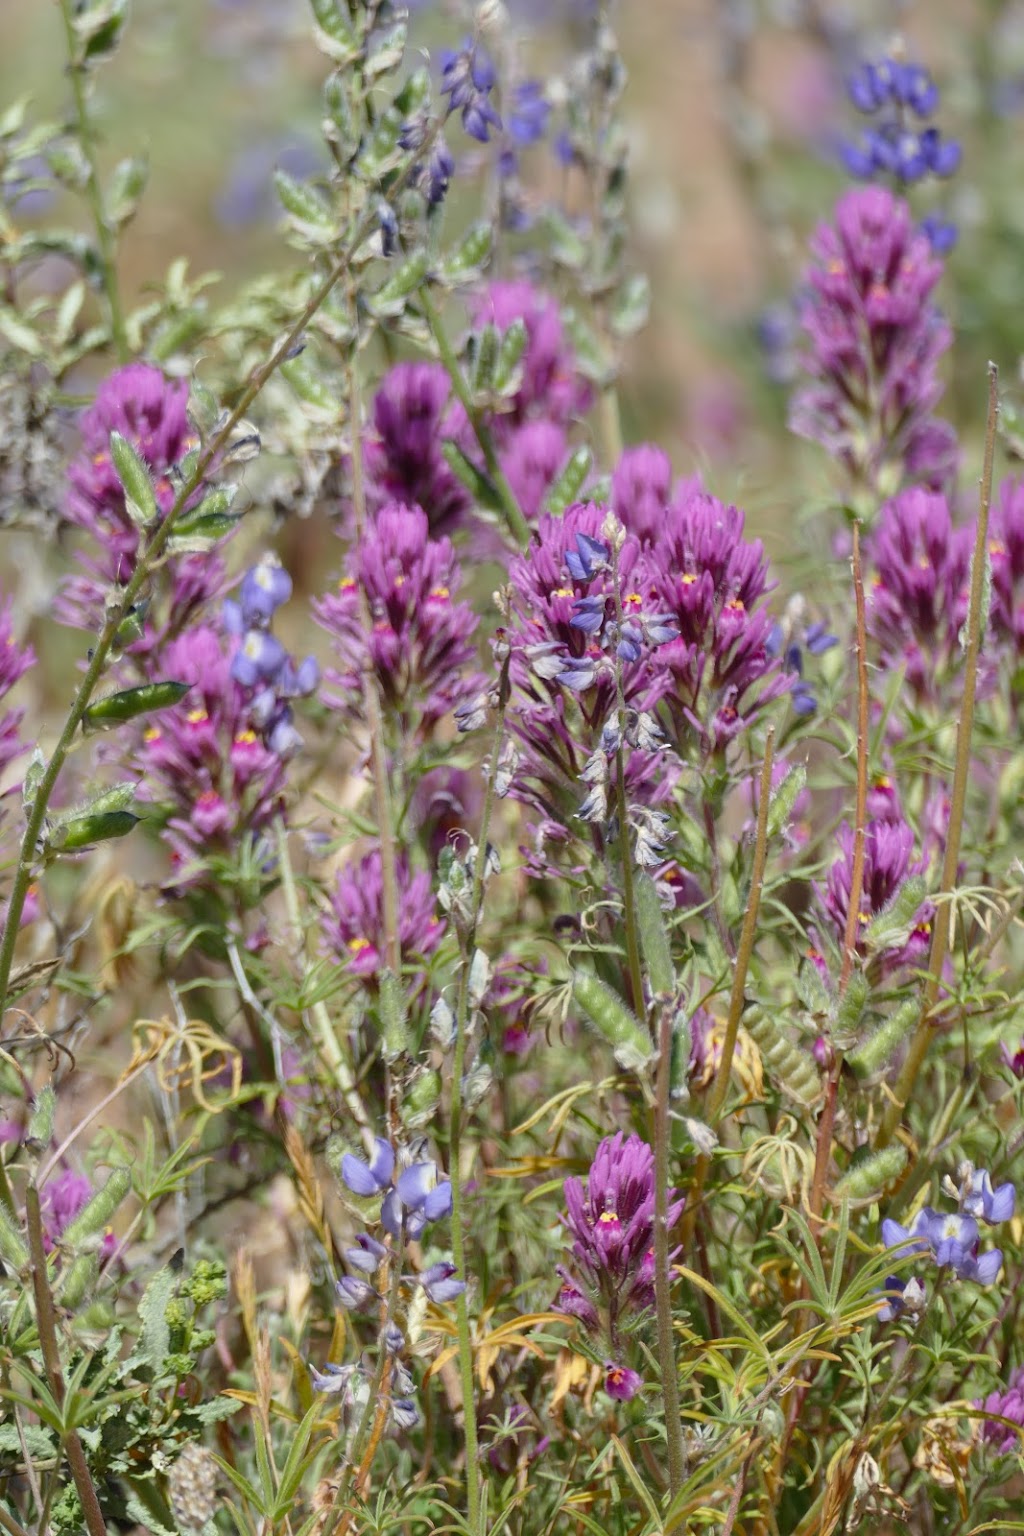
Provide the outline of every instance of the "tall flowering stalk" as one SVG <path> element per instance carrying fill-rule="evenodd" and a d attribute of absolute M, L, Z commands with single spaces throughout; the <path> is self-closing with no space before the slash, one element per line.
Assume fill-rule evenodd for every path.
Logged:
<path fill-rule="evenodd" d="M 793 393 L 789 425 L 798 434 L 820 442 L 840 466 L 864 515 L 872 518 L 879 502 L 914 482 L 936 491 L 948 486 L 958 461 L 953 429 L 933 414 L 943 391 L 936 366 L 952 340 L 949 324 L 931 300 L 943 269 L 926 236 L 915 228 L 907 204 L 884 188 L 873 186 L 847 192 L 837 205 L 834 223 L 821 225 L 811 243 L 812 264 L 807 270 L 799 314 L 807 345 L 801 363 L 806 378 Z"/>

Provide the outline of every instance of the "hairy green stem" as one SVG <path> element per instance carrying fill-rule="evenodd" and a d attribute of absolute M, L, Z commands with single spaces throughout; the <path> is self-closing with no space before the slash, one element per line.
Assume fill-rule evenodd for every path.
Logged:
<path fill-rule="evenodd" d="M 487 858 L 489 824 L 493 810 L 496 773 L 504 738 L 508 685 L 509 659 L 505 657 L 499 685 L 499 705 L 473 871 L 468 920 L 460 935 L 461 965 L 456 1005 L 456 1028 L 450 1101 L 449 1162 L 453 1206 L 451 1220 L 452 1259 L 461 1278 L 466 1280 L 465 1233 L 461 1166 L 463 1103 L 462 1088 L 468 1033 L 470 972 L 474 955 Z M 472 1350 L 466 1289 L 456 1299 L 458 1358 L 462 1394 L 466 1463 L 467 1523 L 471 1536 L 480 1536 L 480 1477 Z"/>
<path fill-rule="evenodd" d="M 88 664 L 54 750 L 44 770 L 30 807 L 11 891 L 0 951 L 0 1021 L 4 1014 L 17 935 L 49 803 L 52 794 L 126 613 L 131 609 L 164 552 L 176 522 L 215 461 L 229 443 L 233 431 L 281 363 L 285 361 L 326 298 L 349 269 L 354 252 L 364 240 L 377 215 L 372 208 L 361 217 L 348 244 L 309 299 L 302 312 L 264 364 L 253 375 L 230 414 L 201 455 L 194 470 L 180 490 L 171 509 L 154 532 L 117 604 L 112 604 L 105 623 L 92 648 Z"/>
<path fill-rule="evenodd" d="M 530 538 L 530 529 L 511 487 L 499 463 L 490 434 L 473 401 L 457 357 L 449 341 L 436 307 L 425 286 L 419 291 L 418 300 L 432 335 L 442 363 L 449 375 L 456 396 L 465 411 L 481 451 L 488 475 L 498 494 L 509 531 L 520 547 L 525 548 Z"/>
<path fill-rule="evenodd" d="M 971 750 L 979 655 L 985 624 L 985 594 L 988 565 L 988 530 L 995 446 L 999 412 L 998 391 L 998 370 L 993 362 L 988 365 L 988 407 L 983 466 L 980 484 L 979 512 L 972 560 L 963 691 L 959 721 L 947 837 L 921 1013 L 902 1068 L 880 1124 L 876 1148 L 888 1146 L 896 1132 L 928 1050 L 932 1034 L 934 1013 L 941 988 L 943 967 L 948 954 L 952 910 L 947 900 L 955 889 L 971 762 Z"/>
<path fill-rule="evenodd" d="M 674 1499 L 682 1488 L 685 1478 L 685 1460 L 680 1413 L 677 1364 L 670 1294 L 668 1214 L 668 1166 L 671 1129 L 670 1120 L 670 1095 L 672 1032 L 672 1007 L 663 1003 L 660 1016 L 655 1115 L 655 1215 L 654 1234 L 656 1311 L 662 1391 L 667 1441 L 670 1495 Z"/>
<path fill-rule="evenodd" d="M 95 142 L 87 97 L 86 67 L 74 26 L 72 0 L 59 0 L 68 57 L 68 71 L 71 81 L 77 124 L 77 135 L 87 167 L 86 192 L 96 231 L 103 286 L 108 306 L 112 339 L 119 363 L 127 362 L 130 355 L 118 285 L 114 234 L 107 215 L 98 168 Z"/>
<path fill-rule="evenodd" d="M 49 1283 L 38 1190 L 34 1183 L 26 1189 L 26 1208 L 32 1284 L 36 1307 L 36 1318 L 41 1352 L 50 1391 L 59 1408 L 63 1411 L 65 1400 L 65 1388 L 56 1329 L 53 1299 Z M 106 1536 L 106 1526 L 80 1437 L 76 1428 L 62 1425 L 63 1440 L 89 1536 Z"/>

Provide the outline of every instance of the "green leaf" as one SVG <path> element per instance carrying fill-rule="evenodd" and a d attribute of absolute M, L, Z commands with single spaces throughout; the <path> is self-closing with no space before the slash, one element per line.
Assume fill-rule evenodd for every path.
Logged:
<path fill-rule="evenodd" d="M 322 194 L 306 183 L 300 183 L 280 169 L 274 172 L 274 182 L 277 193 L 284 208 L 299 229 L 319 243 L 326 242 L 335 235 L 337 222 L 334 212 Z"/>
<path fill-rule="evenodd" d="M 524 321 L 516 317 L 502 335 L 497 358 L 493 371 L 493 390 L 504 398 L 514 394 L 519 387 L 522 377 L 521 363 L 528 340 L 528 332 Z"/>
<path fill-rule="evenodd" d="M 141 527 L 158 522 L 160 515 L 148 468 L 135 446 L 115 430 L 110 436 L 110 454 L 118 478 L 125 492 L 126 509 L 134 522 Z"/>
<path fill-rule="evenodd" d="M 148 179 L 149 165 L 145 154 L 121 160 L 115 167 L 107 193 L 106 208 L 108 218 L 117 227 L 123 227 L 134 216 Z"/>
<path fill-rule="evenodd" d="M 311 6 L 317 24 L 315 34 L 317 46 L 326 55 L 339 64 L 351 63 L 359 57 L 359 46 L 350 21 L 337 0 L 311 0 Z"/>
<path fill-rule="evenodd" d="M 143 1294 L 138 1308 L 141 1332 L 131 1359 L 149 1367 L 155 1380 L 162 1374 L 170 1343 L 170 1332 L 166 1319 L 167 1307 L 177 1283 L 178 1275 L 167 1266 L 153 1276 Z"/>
<path fill-rule="evenodd" d="M 462 483 L 470 492 L 478 506 L 494 512 L 499 512 L 503 509 L 500 495 L 490 478 L 473 463 L 454 440 L 447 439 L 442 442 L 442 453 L 447 463 Z"/>
<path fill-rule="evenodd" d="M 806 784 L 806 767 L 802 764 L 797 764 L 788 770 L 784 778 L 770 794 L 767 827 L 767 836 L 771 841 L 788 826 L 796 800 Z"/>
<path fill-rule="evenodd" d="M 476 277 L 488 261 L 491 253 L 493 236 L 490 224 L 480 223 L 471 228 L 457 247 L 445 258 L 442 269 L 442 275 L 445 282 L 451 285 Z"/>
<path fill-rule="evenodd" d="M 392 317 L 401 313 L 409 296 L 421 286 L 429 271 L 429 257 L 426 248 L 421 248 L 408 257 L 387 280 L 369 301 L 370 310 L 379 317 Z"/>
<path fill-rule="evenodd" d="M 170 707 L 180 702 L 191 689 L 191 684 L 169 680 L 133 687 L 104 696 L 86 710 L 82 723 L 84 731 L 108 728 L 134 719 L 141 715 Z"/>
<path fill-rule="evenodd" d="M 494 324 L 488 324 L 472 337 L 468 371 L 470 388 L 474 395 L 491 394 L 494 390 L 494 372 L 498 360 L 499 346 L 499 332 Z"/>
<path fill-rule="evenodd" d="M 339 414 L 340 404 L 338 392 L 330 387 L 315 374 L 304 357 L 299 356 L 286 361 L 279 370 L 299 398 L 306 404 L 311 406 L 325 418 L 336 419 Z"/>
<path fill-rule="evenodd" d="M 626 279 L 613 301 L 610 318 L 610 328 L 615 335 L 625 338 L 634 335 L 647 325 L 650 309 L 650 283 L 643 274 L 634 274 Z"/>
<path fill-rule="evenodd" d="M 0 1256 L 8 1266 L 16 1272 L 22 1272 L 29 1262 L 28 1248 L 5 1203 L 0 1200 Z"/>

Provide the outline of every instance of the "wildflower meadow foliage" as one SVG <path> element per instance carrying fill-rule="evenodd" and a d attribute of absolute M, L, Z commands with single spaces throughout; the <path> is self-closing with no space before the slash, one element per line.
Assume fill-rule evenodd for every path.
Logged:
<path fill-rule="evenodd" d="M 125 231 L 147 193 L 145 160 L 108 142 L 103 96 L 129 56 L 123 2 L 57 0 L 49 62 L 65 115 L 49 122 L 26 99 L 0 114 L 0 1521 L 5 1533 L 329 1536 L 412 1531 L 629 1536 L 1020 1530 L 1024 1435 L 1024 1232 L 1017 1197 L 1023 1092 L 1024 485 L 1015 399 L 1019 222 L 1012 293 L 969 274 L 1002 270 L 977 161 L 1000 152 L 1006 185 L 1021 171 L 988 117 L 957 127 L 953 107 L 994 88 L 965 42 L 948 97 L 906 43 L 859 36 L 823 6 L 791 25 L 845 84 L 793 190 L 755 133 L 732 141 L 759 212 L 788 221 L 759 236 L 775 265 L 747 393 L 773 445 L 743 416 L 727 463 L 659 432 L 638 337 L 654 308 L 629 221 L 629 88 L 610 9 L 567 6 L 557 66 L 501 5 L 402 8 L 385 0 L 311 0 L 303 79 L 316 69 L 322 152 L 282 153 L 274 184 L 287 245 L 275 270 L 216 283 L 179 261 L 129 281 Z M 216 6 L 218 47 L 260 46 L 261 80 L 284 36 L 276 6 Z M 733 115 L 740 118 L 755 9 L 722 5 L 719 26 Z"/>

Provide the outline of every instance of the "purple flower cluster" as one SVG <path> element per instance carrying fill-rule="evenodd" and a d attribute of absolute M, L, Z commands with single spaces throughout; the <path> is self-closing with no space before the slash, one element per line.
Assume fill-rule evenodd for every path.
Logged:
<path fill-rule="evenodd" d="M 16 641 L 13 628 L 11 599 L 6 599 L 0 606 L 0 705 L 19 680 L 34 664 L 36 659 L 31 647 L 21 647 Z M 24 714 L 24 709 L 7 710 L 0 714 L 0 777 L 11 763 L 27 749 L 20 739 L 19 730 Z"/>
<path fill-rule="evenodd" d="M 226 631 L 240 640 L 231 662 L 231 678 L 249 693 L 250 720 L 259 730 L 269 750 L 283 758 L 292 755 L 303 743 L 294 725 L 290 700 L 311 695 L 319 684 L 319 665 L 311 655 L 296 663 L 270 630 L 275 612 L 291 597 L 292 579 L 274 557 L 266 557 L 248 571 L 241 583 L 238 599 L 226 600 L 221 613 Z"/>
<path fill-rule="evenodd" d="M 225 638 L 211 625 L 197 625 L 169 642 L 160 658 L 160 675 L 192 685 L 183 702 L 160 713 L 159 720 L 142 731 L 134 758 L 145 779 L 138 793 L 167 807 L 170 813 L 165 832 L 179 876 L 177 884 L 198 877 L 197 861 L 209 851 L 234 852 L 246 836 L 260 833 L 283 808 L 286 765 L 282 747 L 295 744 L 289 722 L 281 731 L 272 710 L 266 718 L 258 701 L 275 687 L 270 678 L 257 675 L 254 688 L 243 685 L 235 676 L 235 660 L 240 650 L 236 637 Z M 275 748 L 267 728 L 279 744 Z"/>
<path fill-rule="evenodd" d="M 375 511 L 391 502 L 422 508 L 433 537 L 447 536 L 463 523 L 471 507 L 471 496 L 445 461 L 441 445 L 448 439 L 468 448 L 469 427 L 462 407 L 452 397 L 450 380 L 444 368 L 432 362 L 403 362 L 388 370 L 373 401 L 372 428 L 363 450 L 368 500 Z"/>
<path fill-rule="evenodd" d="M 420 508 L 393 504 L 383 507 L 368 523 L 362 537 L 349 556 L 345 574 L 337 589 L 314 604 L 315 618 L 329 634 L 341 668 L 328 671 L 326 702 L 351 717 L 362 719 L 365 669 L 371 667 L 387 714 L 397 721 L 404 735 L 429 737 L 439 722 L 482 691 L 483 679 L 475 670 L 476 653 L 473 638 L 478 622 L 470 605 L 455 599 L 461 579 L 450 540 L 430 538 L 427 514 Z M 367 634 L 361 619 L 360 587 L 366 599 L 372 627 Z"/>
<path fill-rule="evenodd" d="M 1024 1366 L 1012 1372 L 1005 1391 L 994 1391 L 982 1399 L 975 1400 L 973 1407 L 983 1410 L 988 1417 L 980 1429 L 983 1443 L 993 1446 L 997 1453 L 1006 1454 L 1021 1449 L 1024 1426 Z M 1011 1421 L 1001 1424 L 997 1419 Z"/>
<path fill-rule="evenodd" d="M 492 324 L 502 334 L 516 321 L 524 322 L 528 339 L 521 363 L 522 374 L 519 386 L 508 403 L 508 410 L 495 418 L 491 426 L 500 447 L 508 451 L 515 445 L 515 432 L 529 419 L 542 419 L 565 429 L 585 412 L 591 401 L 591 389 L 578 370 L 576 358 L 567 340 L 556 300 L 526 280 L 495 282 L 485 289 L 474 307 L 473 318 L 477 327 Z"/>
<path fill-rule="evenodd" d="M 991 573 L 990 629 L 998 649 L 1006 652 L 1015 671 L 1024 655 L 1024 480 L 1012 478 L 1003 482 L 991 514 L 989 529 L 989 554 Z"/>
<path fill-rule="evenodd" d="M 349 972 L 372 985 L 385 962 L 383 873 L 380 849 L 374 849 L 338 873 L 329 911 L 323 918 L 322 933 L 328 948 L 346 962 Z M 436 904 L 429 875 L 424 871 L 411 871 L 404 853 L 395 861 L 399 904 L 399 940 L 404 964 L 420 966 L 436 950 L 445 932 L 445 923 L 435 916 Z"/>
<path fill-rule="evenodd" d="M 940 699 L 942 684 L 961 654 L 958 637 L 967 612 L 969 570 L 973 533 L 969 527 L 954 528 L 945 496 L 913 486 L 886 503 L 865 547 L 869 573 L 866 596 L 868 631 L 877 642 L 879 661 L 884 668 L 905 667 L 907 683 L 919 699 Z"/>
<path fill-rule="evenodd" d="M 993 1188 L 989 1173 L 966 1164 L 962 1168 L 960 1186 L 947 1179 L 943 1186 L 958 1199 L 958 1211 L 944 1214 L 929 1206 L 924 1207 L 908 1228 L 888 1217 L 882 1223 L 882 1240 L 887 1248 L 898 1248 L 905 1252 L 930 1254 L 937 1267 L 951 1269 L 957 1278 L 973 1280 L 985 1286 L 994 1282 L 1002 1266 L 1002 1251 L 996 1248 L 980 1253 L 979 1219 L 987 1225 L 1001 1224 L 1012 1218 L 1015 1206 L 1015 1189 L 1011 1182 Z"/>
<path fill-rule="evenodd" d="M 620 1325 L 624 1319 L 654 1306 L 655 1263 L 653 1245 L 655 1210 L 654 1156 L 650 1146 L 634 1134 L 627 1136 L 620 1132 L 598 1144 L 585 1186 L 576 1178 L 565 1180 L 566 1225 L 572 1241 L 568 1264 L 557 1267 L 562 1282 L 557 1309 L 577 1318 L 590 1332 L 606 1334 L 616 1355 L 622 1348 Z M 635 1395 L 642 1382 L 636 1373 L 608 1363 L 606 1384 L 610 1394 L 625 1400 Z M 669 1189 L 667 1219 L 670 1229 L 679 1217 L 685 1202 Z"/>
<path fill-rule="evenodd" d="M 133 575 L 140 542 L 140 530 L 131 516 L 110 455 L 110 436 L 115 430 L 136 448 L 150 471 L 158 509 L 165 515 L 176 500 L 171 471 L 196 443 L 187 416 L 188 382 L 167 380 L 160 370 L 146 363 L 132 363 L 115 371 L 100 385 L 93 403 L 79 418 L 81 449 L 68 470 L 70 489 L 65 511 L 68 521 L 87 535 L 88 543 L 75 554 L 83 573 L 67 580 L 54 606 L 59 620 L 73 627 L 95 630 L 102 624 L 106 600 L 112 588 L 123 587 Z M 174 592 L 174 622 L 177 629 L 221 588 L 224 572 L 218 556 L 207 553 L 174 558 L 170 563 Z"/>
<path fill-rule="evenodd" d="M 914 228 L 907 204 L 882 187 L 870 187 L 849 192 L 838 203 L 834 224 L 820 226 L 811 246 L 814 261 L 806 274 L 806 288 L 800 304 L 800 322 L 809 345 L 801 361 L 807 380 L 798 387 L 791 402 L 790 425 L 797 434 L 820 442 L 841 465 L 855 486 L 882 497 L 894 494 L 905 483 L 920 483 L 937 490 L 950 483 L 958 459 L 953 429 L 932 414 L 942 392 L 936 365 L 952 341 L 949 325 L 930 299 L 943 271 L 925 236 Z"/>
<path fill-rule="evenodd" d="M 873 920 L 889 907 L 909 877 L 923 872 L 923 863 L 912 861 L 914 838 L 911 827 L 898 816 L 894 819 L 868 821 L 865 830 L 864 865 L 858 924 L 858 953 L 865 953 L 862 939 Z M 841 852 L 829 869 L 824 890 L 819 892 L 834 937 L 839 944 L 843 943 L 849 909 L 853 872 L 854 830 L 844 822 L 835 836 Z M 916 914 L 912 930 L 904 940 L 883 952 L 882 962 L 885 972 L 924 965 L 928 954 L 934 906 L 924 901 Z"/>
<path fill-rule="evenodd" d="M 461 111 L 463 126 L 468 135 L 483 143 L 489 142 L 491 130 L 502 128 L 501 119 L 489 98 L 497 83 L 497 76 L 493 63 L 483 48 L 472 39 L 467 38 L 459 51 L 445 50 L 442 55 L 441 92 L 448 97 L 450 112 Z"/>

